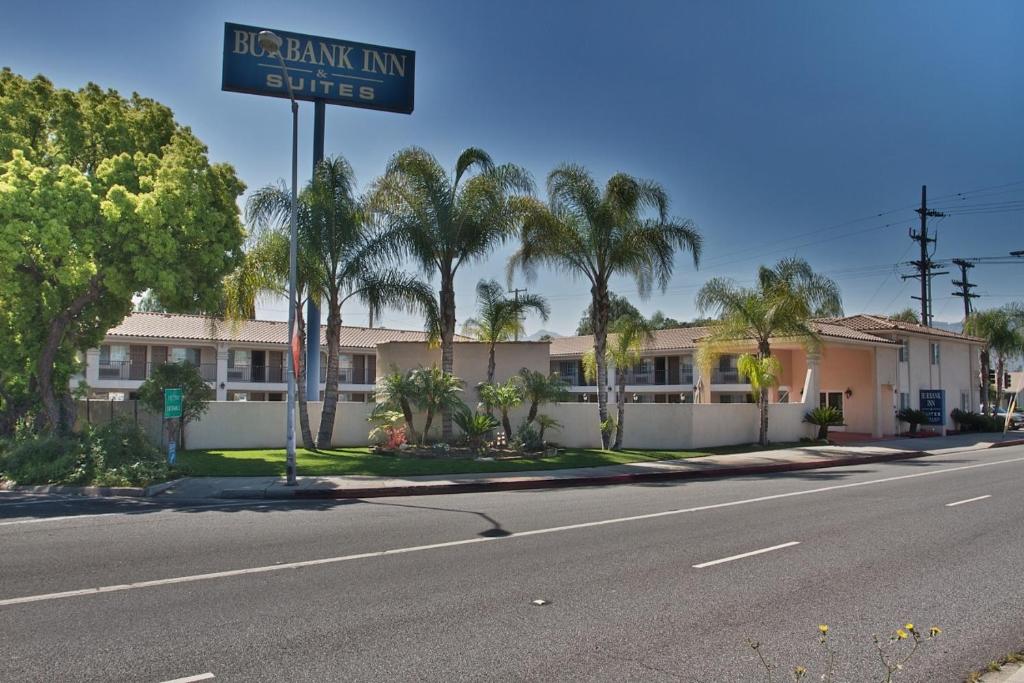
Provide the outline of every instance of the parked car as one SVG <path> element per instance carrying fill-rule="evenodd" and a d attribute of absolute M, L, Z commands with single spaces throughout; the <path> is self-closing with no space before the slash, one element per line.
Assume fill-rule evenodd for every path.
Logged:
<path fill-rule="evenodd" d="M 1024 413 L 1019 411 L 1015 411 L 1010 414 L 1010 420 L 1008 428 L 1012 430 L 1016 430 L 1024 427 Z M 994 414 L 1001 420 L 1006 420 L 1007 413 L 1007 409 L 1002 407 L 995 409 Z"/>

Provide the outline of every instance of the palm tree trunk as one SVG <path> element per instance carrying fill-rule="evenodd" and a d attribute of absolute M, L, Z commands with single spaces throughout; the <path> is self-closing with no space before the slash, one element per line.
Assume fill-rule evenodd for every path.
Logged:
<path fill-rule="evenodd" d="M 602 448 L 607 450 L 611 440 L 611 433 L 605 427 L 608 419 L 606 357 L 607 329 L 610 304 L 607 285 L 594 285 L 591 290 L 592 294 L 592 324 L 594 331 L 594 342 L 595 358 L 597 369 L 597 386 L 599 419 L 601 426 L 601 434 Z"/>
<path fill-rule="evenodd" d="M 329 298 L 329 310 L 327 326 L 327 343 L 328 365 L 326 379 L 325 395 L 317 440 L 317 447 L 323 449 L 331 447 L 335 419 L 338 401 L 340 339 L 341 309 L 337 295 L 333 292 Z"/>
<path fill-rule="evenodd" d="M 426 444 L 427 436 L 431 427 L 433 418 L 433 411 L 429 409 L 426 413 L 425 419 L 424 428 L 420 441 L 421 444 Z"/>
<path fill-rule="evenodd" d="M 453 275 L 445 272 L 442 276 L 442 286 L 439 293 L 440 299 L 442 371 L 449 375 L 453 374 L 455 319 L 455 295 L 453 285 Z M 451 409 L 447 407 L 442 410 L 442 441 L 451 442 L 453 435 L 453 423 Z M 426 439 L 426 429 L 424 436 Z"/>
<path fill-rule="evenodd" d="M 495 354 L 495 342 L 491 341 L 489 347 L 489 353 L 487 371 L 487 380 L 488 384 L 493 384 L 496 369 Z"/>
<path fill-rule="evenodd" d="M 412 443 L 416 441 L 416 436 L 414 426 L 414 415 L 410 403 L 404 398 L 399 400 L 404 419 L 406 424 L 407 434 L 406 441 Z"/>
<path fill-rule="evenodd" d="M 502 423 L 503 429 L 505 433 L 506 438 L 506 442 L 511 441 L 512 435 L 512 426 L 509 417 L 507 409 L 503 408 L 501 409 L 502 416 Z"/>
<path fill-rule="evenodd" d="M 296 306 L 296 317 L 300 345 L 298 381 L 297 387 L 300 429 L 304 448 L 315 450 L 316 446 L 312 434 L 309 420 L 308 403 L 306 392 L 307 355 L 306 342 L 306 327 L 304 317 L 301 312 L 301 306 Z M 286 360 L 287 364 L 292 362 L 290 351 Z"/>
<path fill-rule="evenodd" d="M 982 378 L 981 377 L 982 393 L 982 409 L 984 414 L 990 415 L 990 403 L 989 398 L 990 394 L 989 373 L 991 366 L 991 358 L 988 349 L 983 349 L 980 355 Z"/>
<path fill-rule="evenodd" d="M 617 373 L 623 380 L 618 382 L 617 393 L 617 422 L 614 443 L 611 450 L 619 450 L 622 446 L 624 428 L 625 398 L 625 373 Z"/>

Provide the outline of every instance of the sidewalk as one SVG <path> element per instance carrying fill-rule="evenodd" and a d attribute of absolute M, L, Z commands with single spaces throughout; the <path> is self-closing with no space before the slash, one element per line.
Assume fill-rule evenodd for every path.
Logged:
<path fill-rule="evenodd" d="M 879 441 L 857 445 L 813 446 L 798 448 L 576 469 L 398 477 L 347 476 L 327 477 L 300 477 L 297 486 L 289 487 L 278 477 L 194 477 L 180 480 L 159 496 L 171 499 L 223 498 L 265 499 L 361 498 L 606 485 L 736 476 L 825 468 L 913 458 L 950 452 L 985 449 L 996 446 L 1024 443 L 1018 435 L 972 435 Z"/>

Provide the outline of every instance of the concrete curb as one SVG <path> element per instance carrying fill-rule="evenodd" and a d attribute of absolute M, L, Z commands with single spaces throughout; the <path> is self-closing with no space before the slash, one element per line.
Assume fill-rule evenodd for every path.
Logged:
<path fill-rule="evenodd" d="M 0 490 L 13 491 L 27 493 L 62 494 L 76 495 L 86 497 L 152 497 L 170 488 L 182 480 L 182 478 L 145 487 L 107 487 L 85 486 L 43 485 L 42 486 L 0 484 Z"/>
<path fill-rule="evenodd" d="M 614 475 L 509 481 L 495 480 L 476 482 L 433 484 L 415 484 L 403 486 L 332 489 L 287 489 L 277 486 L 262 489 L 222 490 L 217 498 L 256 499 L 290 499 L 294 500 L 372 498 L 500 491 L 568 488 L 707 479 L 818 469 L 920 458 L 931 454 L 924 451 L 908 451 L 897 453 L 859 456 L 840 460 L 826 460 L 760 465 L 719 467 L 714 469 L 632 473 Z"/>
<path fill-rule="evenodd" d="M 1024 438 L 1020 439 L 1016 439 L 1007 441 L 996 442 L 992 444 L 989 448 L 994 448 L 1003 447 L 1024 445 Z"/>

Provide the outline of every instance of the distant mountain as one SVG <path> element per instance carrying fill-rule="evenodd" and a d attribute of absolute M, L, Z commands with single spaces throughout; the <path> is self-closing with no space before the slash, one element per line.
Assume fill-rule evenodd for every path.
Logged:
<path fill-rule="evenodd" d="M 537 341 L 546 335 L 552 338 L 556 338 L 564 336 L 564 335 L 551 331 L 544 329 L 540 329 L 524 338 L 528 341 Z"/>

